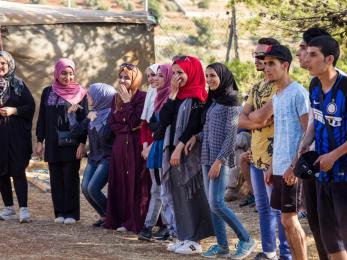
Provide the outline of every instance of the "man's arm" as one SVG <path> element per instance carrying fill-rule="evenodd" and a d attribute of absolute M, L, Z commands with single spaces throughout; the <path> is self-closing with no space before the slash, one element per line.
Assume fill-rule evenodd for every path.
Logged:
<path fill-rule="evenodd" d="M 254 111 L 249 114 L 248 117 L 251 121 L 258 123 L 262 123 L 270 118 L 273 114 L 273 109 L 272 100 L 270 100 L 260 109 Z"/>
<path fill-rule="evenodd" d="M 239 118 L 239 128 L 242 128 L 251 130 L 264 127 L 264 123 L 257 123 L 250 120 L 248 116 L 254 109 L 253 105 L 245 104 L 242 111 L 241 112 Z"/>

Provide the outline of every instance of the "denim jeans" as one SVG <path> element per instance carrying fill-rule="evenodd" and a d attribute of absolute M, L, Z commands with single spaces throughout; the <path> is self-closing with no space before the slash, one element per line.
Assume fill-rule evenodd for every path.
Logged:
<path fill-rule="evenodd" d="M 87 200 L 102 218 L 106 216 L 106 211 L 107 201 L 106 197 L 102 191 L 103 188 L 106 184 L 108 180 L 109 160 L 103 160 L 99 163 L 95 163 L 89 160 L 84 172 L 83 178 L 81 186 L 82 187 L 82 191 Z"/>
<path fill-rule="evenodd" d="M 164 214 L 162 214 L 162 210 L 161 189 L 161 185 L 157 183 L 157 181 L 155 175 L 155 170 L 153 169 L 149 169 L 152 183 L 151 188 L 151 192 L 150 190 L 151 196 L 150 201 L 145 221 L 144 225 L 147 227 L 151 227 L 155 226 L 158 220 L 159 216 L 160 215 L 161 215 L 163 224 L 167 226 L 167 222 L 165 218 Z M 162 169 L 159 169 L 159 175 Z"/>
<path fill-rule="evenodd" d="M 254 192 L 255 200 L 259 216 L 260 230 L 261 234 L 262 248 L 263 252 L 269 253 L 272 252 L 276 252 L 276 227 L 278 224 L 278 235 L 280 243 L 279 247 L 281 256 L 285 257 L 285 259 L 291 259 L 291 255 L 289 246 L 286 237 L 283 225 L 281 223 L 281 211 L 270 208 L 270 200 L 272 189 L 271 185 L 267 185 L 264 179 L 265 175 L 265 171 L 257 168 L 253 165 L 251 165 L 251 179 Z"/>
<path fill-rule="evenodd" d="M 243 226 L 238 218 L 229 207 L 225 204 L 224 199 L 224 193 L 226 188 L 227 182 L 230 172 L 230 168 L 226 166 L 222 166 L 218 177 L 214 179 L 210 179 L 208 176 L 208 173 L 211 167 L 210 165 L 203 165 L 202 169 L 204 181 L 205 192 L 208 199 L 211 211 L 211 217 L 218 244 L 223 247 L 228 247 L 228 243 L 226 229 L 226 224 L 228 224 L 234 231 L 240 240 L 245 241 L 250 241 L 250 236 L 247 230 Z"/>

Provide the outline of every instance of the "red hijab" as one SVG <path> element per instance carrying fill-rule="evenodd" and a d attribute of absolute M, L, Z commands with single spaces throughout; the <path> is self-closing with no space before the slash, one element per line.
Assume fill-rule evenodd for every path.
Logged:
<path fill-rule="evenodd" d="M 179 99 L 196 98 L 203 102 L 207 101 L 208 94 L 206 90 L 206 82 L 204 72 L 201 63 L 197 58 L 190 56 L 186 56 L 181 58 L 176 59 L 173 64 L 177 64 L 187 75 L 188 77 L 186 84 L 180 88 L 177 97 Z"/>

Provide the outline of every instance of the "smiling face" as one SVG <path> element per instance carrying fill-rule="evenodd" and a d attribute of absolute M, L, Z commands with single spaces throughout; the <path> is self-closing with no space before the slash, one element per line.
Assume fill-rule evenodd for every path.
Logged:
<path fill-rule="evenodd" d="M 156 87 L 152 85 L 155 84 L 155 79 L 156 73 L 151 70 L 153 69 L 148 68 L 146 72 L 147 78 L 147 80 L 149 84 L 152 87 Z"/>
<path fill-rule="evenodd" d="M 257 44 L 254 53 L 254 62 L 257 71 L 264 71 L 265 66 L 264 65 L 264 61 L 260 59 L 259 60 L 256 56 L 259 54 L 265 53 L 270 46 L 271 45 L 261 44 Z"/>
<path fill-rule="evenodd" d="M 2 77 L 7 76 L 5 75 L 9 72 L 9 68 L 8 63 L 4 57 L 0 56 L 0 77 Z"/>
<path fill-rule="evenodd" d="M 264 63 L 264 70 L 266 77 L 269 81 L 270 82 L 277 82 L 281 80 L 286 73 L 288 73 L 288 66 L 289 66 L 288 62 L 285 62 L 281 63 L 280 60 L 274 57 L 269 56 L 265 56 Z"/>
<path fill-rule="evenodd" d="M 300 65 L 301 68 L 307 69 L 307 65 L 305 61 L 307 54 L 307 45 L 305 41 L 301 41 L 300 45 L 299 43 L 299 48 L 296 53 L 296 55 L 298 58 Z"/>
<path fill-rule="evenodd" d="M 65 86 L 69 85 L 70 83 L 74 81 L 75 75 L 73 69 L 70 67 L 66 67 L 61 73 L 58 78 L 59 83 L 60 83 Z"/>
<path fill-rule="evenodd" d="M 213 68 L 208 67 L 206 70 L 206 80 L 208 85 L 211 90 L 215 90 L 219 87 L 220 83 L 220 79 L 216 72 Z"/>
<path fill-rule="evenodd" d="M 311 76 L 317 76 L 322 74 L 323 73 L 332 65 L 333 61 L 333 56 L 331 55 L 324 57 L 323 53 L 321 51 L 318 47 L 313 47 L 313 46 L 307 48 L 307 54 L 305 60 L 306 65 L 307 63 L 307 68 Z"/>
<path fill-rule="evenodd" d="M 124 70 L 120 72 L 119 77 L 119 83 L 120 85 L 124 85 L 128 91 L 130 88 L 132 83 L 131 79 L 127 73 Z"/>
<path fill-rule="evenodd" d="M 186 85 L 188 79 L 188 75 L 184 72 L 178 64 L 173 64 L 172 69 L 172 73 L 173 77 L 179 77 L 179 82 L 180 80 L 179 87 L 181 87 L 185 86 L 185 83 Z"/>
<path fill-rule="evenodd" d="M 165 85 L 165 75 L 162 73 L 160 68 L 159 68 L 156 75 L 155 79 L 155 83 L 154 84 L 155 88 L 160 89 Z"/>

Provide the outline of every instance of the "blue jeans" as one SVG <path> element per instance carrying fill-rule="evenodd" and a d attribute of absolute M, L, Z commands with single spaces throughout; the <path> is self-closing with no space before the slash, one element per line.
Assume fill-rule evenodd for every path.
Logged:
<path fill-rule="evenodd" d="M 251 172 L 251 180 L 253 188 L 257 210 L 258 210 L 260 227 L 262 246 L 262 250 L 267 253 L 276 252 L 276 227 L 278 224 L 278 235 L 280 243 L 279 247 L 281 256 L 285 257 L 285 259 L 291 259 L 291 255 L 289 246 L 286 237 L 283 225 L 281 223 L 281 211 L 270 208 L 270 201 L 272 189 L 272 186 L 266 184 L 264 179 L 265 175 L 265 171 L 257 168 L 253 165 L 251 165 L 250 174 Z"/>
<path fill-rule="evenodd" d="M 207 196 L 211 211 L 211 217 L 218 244 L 223 247 L 228 247 L 228 243 L 226 229 L 226 223 L 232 228 L 240 240 L 245 241 L 250 241 L 250 236 L 247 230 L 243 226 L 238 218 L 229 207 L 225 204 L 224 199 L 224 195 L 228 180 L 230 172 L 230 168 L 226 166 L 222 166 L 220 172 L 219 176 L 215 179 L 211 179 L 208 177 L 208 173 L 211 167 L 210 165 L 203 165 L 202 168 L 204 183 L 205 191 Z"/>
<path fill-rule="evenodd" d="M 82 191 L 87 200 L 102 218 L 106 216 L 106 211 L 107 201 L 106 197 L 102 191 L 103 188 L 106 184 L 108 180 L 109 160 L 103 160 L 97 164 L 89 160 L 84 172 L 83 178 L 81 186 L 82 187 Z"/>

